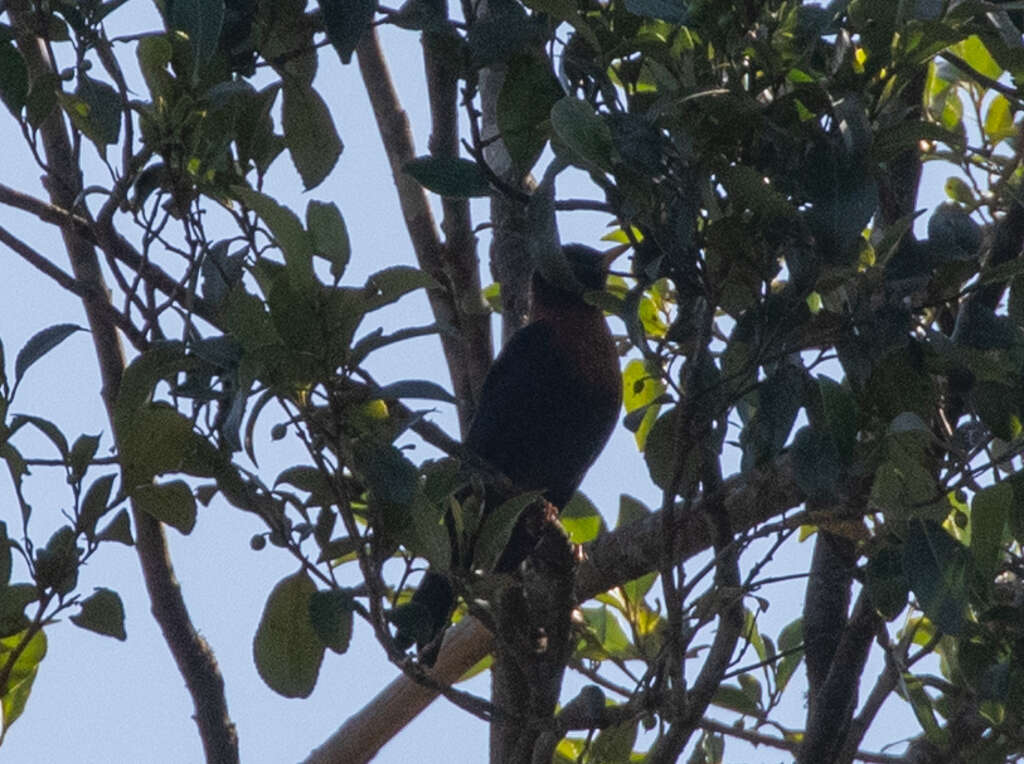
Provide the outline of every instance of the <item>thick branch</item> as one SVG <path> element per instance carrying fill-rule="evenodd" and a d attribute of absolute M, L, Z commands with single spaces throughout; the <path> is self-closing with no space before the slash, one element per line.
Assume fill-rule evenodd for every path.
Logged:
<path fill-rule="evenodd" d="M 197 633 L 191 622 L 172 568 L 161 524 L 150 515 L 133 508 L 136 531 L 136 545 L 154 616 L 159 623 L 195 704 L 197 722 L 208 762 L 238 762 L 237 734 L 228 714 L 221 675 L 208 645 Z M 103 399 L 109 412 L 116 397 L 125 363 L 124 353 L 109 313 L 110 299 L 93 245 L 71 224 L 62 224 L 61 229 L 75 279 L 87 289 L 82 299 L 98 358 L 103 385 Z M 56 109 L 39 128 L 50 173 L 44 179 L 53 204 L 60 209 L 71 210 L 82 189 L 81 176 L 60 111 Z M 32 33 L 34 15 L 28 0 L 14 0 L 7 6 L 16 32 L 16 41 L 34 82 L 54 71 L 41 40 Z"/>
<path fill-rule="evenodd" d="M 456 398 L 459 403 L 460 424 L 463 432 L 467 431 L 476 395 L 491 361 L 491 349 L 470 343 L 467 338 L 474 336 L 474 329 L 482 314 L 479 291 L 474 295 L 462 294 L 448 270 L 444 249 L 423 188 L 403 171 L 403 167 L 415 154 L 409 123 L 396 94 L 375 29 L 365 32 L 357 48 L 358 63 L 391 167 L 404 220 L 420 266 L 443 286 L 427 292 L 431 307 L 438 324 L 442 328 L 441 339 Z"/>
<path fill-rule="evenodd" d="M 773 465 L 729 478 L 719 492 L 720 497 L 697 498 L 690 513 L 676 512 L 675 554 L 679 560 L 686 560 L 709 548 L 711 540 L 704 514 L 711 501 L 721 501 L 735 533 L 741 533 L 800 504 L 803 497 L 793 478 L 791 460 L 784 455 Z M 354 764 L 367 761 L 389 740 L 433 701 L 438 695 L 421 687 L 404 675 L 397 678 L 357 713 L 348 719 L 307 761 L 317 763 Z M 576 600 L 580 602 L 654 570 L 664 547 L 661 513 L 654 513 L 642 521 L 603 535 L 584 547 L 586 556 L 578 569 L 576 579 Z M 466 618 L 450 630 L 432 675 L 442 681 L 454 681 L 491 651 L 491 637 L 488 631 L 474 619 Z"/>

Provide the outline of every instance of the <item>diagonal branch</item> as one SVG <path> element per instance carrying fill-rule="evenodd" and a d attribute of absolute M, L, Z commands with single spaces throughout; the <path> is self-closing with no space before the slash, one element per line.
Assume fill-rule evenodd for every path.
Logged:
<path fill-rule="evenodd" d="M 428 298 L 437 323 L 442 328 L 441 341 L 459 408 L 460 425 L 464 433 L 472 416 L 473 402 L 491 361 L 489 334 L 486 344 L 478 338 L 482 331 L 481 322 L 487 318 L 481 305 L 478 279 L 473 295 L 473 282 L 464 271 L 453 273 L 423 188 L 404 171 L 405 164 L 416 156 L 408 119 L 398 100 L 375 28 L 364 33 L 357 49 L 358 63 L 391 168 L 404 220 L 420 267 L 436 279 L 441 286 L 428 292 Z M 464 269 L 466 257 L 462 257 L 459 266 Z"/>
<path fill-rule="evenodd" d="M 712 547 L 711 533 L 705 515 L 710 506 L 722 505 L 736 534 L 740 534 L 802 503 L 805 498 L 794 480 L 791 459 L 784 455 L 773 464 L 729 478 L 714 495 L 694 499 L 690 513 L 676 511 L 673 554 L 679 561 L 688 559 Z M 404 675 L 397 678 L 344 724 L 307 759 L 308 764 L 351 764 L 367 761 L 438 696 Z M 638 522 L 603 535 L 584 547 L 586 556 L 576 573 L 576 600 L 581 602 L 656 569 L 664 549 L 664 530 L 661 512 L 656 512 Z M 440 656 L 430 675 L 441 681 L 456 681 L 491 651 L 491 635 L 477 620 L 467 617 L 448 632 Z"/>

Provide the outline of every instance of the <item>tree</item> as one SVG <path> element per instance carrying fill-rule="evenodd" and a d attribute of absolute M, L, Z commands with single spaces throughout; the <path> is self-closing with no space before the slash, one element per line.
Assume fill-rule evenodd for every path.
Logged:
<path fill-rule="evenodd" d="M 1020 201 L 1021 18 L 1016 7 L 976 3 L 612 3 L 495 2 L 461 7 L 411 2 L 394 11 L 365 3 L 163 2 L 157 21 L 107 34 L 138 3 L 0 3 L 0 95 L 43 175 L 46 198 L 0 183 L 0 202 L 59 230 L 67 258 L 52 257 L 0 224 L 0 244 L 81 301 L 98 360 L 112 456 L 90 434 L 70 439 L 50 417 L 16 413 L 12 405 L 31 366 L 83 327 L 57 323 L 31 337 L 0 380 L 3 457 L 19 512 L 0 527 L 0 694 L 5 732 L 21 715 L 57 619 L 124 640 L 124 606 L 114 589 L 79 590 L 81 568 L 116 542 L 134 544 L 155 617 L 191 695 L 207 760 L 238 761 L 238 743 L 216 658 L 190 617 L 168 554 L 165 527 L 189 534 L 206 504 L 231 505 L 260 519 L 252 549 L 291 557 L 297 568 L 270 591 L 252 644 L 255 664 L 268 687 L 289 698 L 310 695 L 327 652 L 346 653 L 359 618 L 406 677 L 387 693 L 387 719 L 372 704 L 314 752 L 311 761 L 363 760 L 438 692 L 491 725 L 491 761 L 627 761 L 638 747 L 650 762 L 723 760 L 725 745 L 766 745 L 806 762 L 905 759 L 864 749 L 883 703 L 896 695 L 920 721 L 905 761 L 1007 761 L 1024 753 L 1020 609 L 1024 495 L 1020 472 L 1024 210 Z M 604 238 L 630 254 L 630 266 L 591 299 L 621 320 L 625 418 L 662 500 L 653 511 L 623 488 L 614 530 L 582 495 L 562 512 L 561 528 L 582 550 L 578 564 L 562 565 L 569 549 L 555 530 L 516 576 L 487 574 L 529 496 L 481 511 L 480 475 L 463 465 L 458 439 L 406 400 L 454 402 L 465 429 L 493 352 L 483 294 L 503 307 L 505 335 L 522 323 L 524 286 L 534 261 L 557 252 L 556 210 L 594 209 L 612 223 Z M 342 209 L 311 199 L 301 216 L 268 192 L 267 175 L 287 155 L 306 189 L 320 186 L 344 148 L 333 116 L 314 84 L 319 61 L 356 59 L 392 170 L 416 269 L 387 260 L 362 284 L 351 280 L 349 263 L 375 257 L 351 248 Z M 476 539 L 474 564 L 454 571 L 469 615 L 452 629 L 435 670 L 395 646 L 394 621 L 416 627 L 405 602 L 423 566 L 452 569 L 450 525 Z M 418 157 L 375 30 L 383 22 L 420 36 L 429 105 L 430 153 Z M 762 629 L 778 578 L 770 565 L 813 533 L 802 612 L 773 636 Z M 366 366 L 412 338 L 437 335 L 450 380 L 375 379 Z M 44 540 L 27 489 L 45 467 L 64 471 L 72 499 L 63 524 Z M 388 333 L 365 329 L 378 310 L 424 292 L 434 320 Z M 491 268 L 501 288 L 482 290 L 470 197 L 491 198 Z M 917 229 L 925 163 L 947 167 L 947 196 Z M 489 654 L 495 644 L 492 698 L 475 697 L 452 684 Z M 295 443 L 295 462 L 274 476 L 259 467 L 259 452 L 270 440 Z M 791 721 L 780 707 L 799 665 L 806 664 L 807 714 Z M 568 166 L 590 178 L 592 198 L 560 199 L 555 178 Z M 59 457 L 25 456 L 27 431 L 40 432 Z M 566 667 L 589 683 L 555 707 Z M 884 664 L 867 693 L 859 689 L 872 653 Z M 430 444 L 437 458 L 410 459 L 409 442 Z"/>

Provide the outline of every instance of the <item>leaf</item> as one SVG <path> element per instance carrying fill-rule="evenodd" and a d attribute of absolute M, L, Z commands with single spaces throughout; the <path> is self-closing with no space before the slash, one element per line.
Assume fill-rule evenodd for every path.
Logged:
<path fill-rule="evenodd" d="M 420 185 L 441 196 L 452 198 L 484 197 L 490 195 L 490 183 L 475 161 L 459 158 L 435 156 L 422 156 L 406 162 L 403 166 L 403 171 L 417 181 Z"/>
<path fill-rule="evenodd" d="M 282 125 L 287 148 L 306 190 L 316 187 L 325 179 L 334 167 L 343 150 L 343 145 L 327 106 L 317 91 L 310 85 L 295 77 L 285 77 L 283 87 Z"/>
<path fill-rule="evenodd" d="M 184 470 L 187 457 L 197 448 L 199 441 L 212 448 L 203 438 L 194 432 L 190 420 L 178 412 L 165 405 L 154 404 L 136 412 L 134 416 L 121 427 L 120 438 L 123 491 L 132 493 L 136 486 L 147 484 L 157 475 Z"/>
<path fill-rule="evenodd" d="M 77 530 L 85 533 L 87 538 L 92 539 L 95 534 L 96 525 L 98 521 L 108 509 L 109 498 L 116 475 L 112 473 L 100 477 L 91 484 L 80 504 L 78 518 L 76 526 Z"/>
<path fill-rule="evenodd" d="M 37 333 L 31 337 L 17 354 L 15 362 L 15 388 L 27 370 L 42 357 L 56 347 L 73 333 L 85 330 L 76 324 L 65 323 L 51 326 Z"/>
<path fill-rule="evenodd" d="M 197 514 L 195 499 L 187 483 L 181 480 L 177 480 L 165 483 L 137 485 L 132 491 L 132 497 L 137 507 L 158 520 L 175 528 L 184 535 L 188 535 L 194 527 Z"/>
<path fill-rule="evenodd" d="M 258 214 L 267 225 L 283 253 L 289 278 L 293 287 L 302 293 L 311 290 L 315 281 L 312 266 L 313 247 L 311 238 L 294 212 L 267 195 L 244 187 L 234 187 L 233 192 L 235 197 Z"/>
<path fill-rule="evenodd" d="M 761 713 L 760 709 L 747 692 L 736 685 L 722 684 L 717 689 L 711 702 L 715 705 L 745 715 L 759 717 Z"/>
<path fill-rule="evenodd" d="M 373 395 L 382 399 L 389 400 L 404 398 L 430 399 L 455 404 L 456 400 L 449 392 L 436 383 L 425 380 L 404 380 L 394 382 L 377 389 Z"/>
<path fill-rule="evenodd" d="M 829 431 L 840 458 L 845 465 L 851 463 L 857 438 L 859 414 L 856 399 L 851 390 L 839 383 L 823 375 L 818 375 L 818 385 L 822 398 L 824 411 Z"/>
<path fill-rule="evenodd" d="M 313 626 L 310 615 L 310 604 L 317 587 L 305 572 L 300 571 L 281 580 L 270 593 L 262 614 L 253 643 L 253 655 L 258 673 L 267 685 L 276 692 L 286 697 L 308 697 L 314 689 L 324 655 L 325 647 Z"/>
<path fill-rule="evenodd" d="M 626 0 L 625 7 L 630 13 L 640 16 L 668 22 L 674 24 L 685 24 L 689 17 L 687 6 L 682 0 Z"/>
<path fill-rule="evenodd" d="M 630 761 L 638 730 L 639 719 L 635 718 L 631 720 L 613 725 L 600 730 L 592 743 L 587 760 L 593 764 L 617 764 Z"/>
<path fill-rule="evenodd" d="M 58 92 L 56 97 L 68 114 L 74 126 L 93 142 L 102 154 L 106 146 L 117 143 L 120 135 L 122 104 L 120 96 L 114 88 L 104 82 L 92 79 L 84 75 L 79 75 L 79 82 L 74 94 Z"/>
<path fill-rule="evenodd" d="M 15 658 L 12 653 L 23 641 L 26 634 L 18 634 L 0 640 L 0 666 L 6 666 L 13 657 L 4 694 L 0 699 L 0 707 L 3 717 L 3 729 L 0 738 L 21 715 L 27 702 L 39 666 L 47 651 L 47 639 L 44 631 L 38 630 L 28 641 L 21 653 Z"/>
<path fill-rule="evenodd" d="M 31 622 L 24 612 L 26 607 L 39 599 L 39 589 L 34 583 L 18 583 L 0 588 L 0 637 L 5 638 L 22 631 L 28 627 Z"/>
<path fill-rule="evenodd" d="M 373 274 L 367 279 L 364 291 L 367 311 L 374 310 L 394 302 L 406 294 L 420 288 L 428 289 L 438 287 L 437 282 L 427 273 L 417 268 L 409 266 L 391 266 Z"/>
<path fill-rule="evenodd" d="M 185 33 L 189 41 L 193 57 L 193 76 L 197 77 L 199 73 L 216 52 L 224 21 L 225 11 L 225 0 L 168 0 L 166 12 L 169 27 Z"/>
<path fill-rule="evenodd" d="M 376 8 L 375 0 L 318 0 L 323 15 L 325 31 L 328 39 L 337 51 L 343 64 L 348 64 L 363 34 L 371 27 Z"/>
<path fill-rule="evenodd" d="M 74 531 L 70 526 L 64 525 L 52 534 L 45 547 L 36 550 L 35 577 L 38 586 L 52 588 L 59 594 L 68 594 L 77 583 L 80 549 L 76 543 L 77 539 Z"/>
<path fill-rule="evenodd" d="M 509 60 L 496 107 L 496 117 L 499 130 L 513 164 L 519 173 L 524 174 L 531 169 L 539 157 L 550 135 L 550 113 L 555 103 L 566 94 L 556 78 L 546 57 L 519 55 Z"/>
<path fill-rule="evenodd" d="M 875 609 L 887 620 L 892 621 L 902 613 L 907 604 L 909 592 L 909 585 L 903 567 L 903 554 L 901 549 L 893 545 L 884 545 L 867 562 L 865 584 Z"/>
<path fill-rule="evenodd" d="M 820 502 L 825 502 L 833 498 L 843 471 L 838 451 L 831 437 L 809 427 L 804 427 L 797 432 L 791 449 L 793 460 L 794 480 L 810 499 Z"/>
<path fill-rule="evenodd" d="M 486 515 L 473 551 L 473 567 L 488 572 L 492 571 L 507 546 L 513 530 L 522 512 L 542 495 L 541 490 L 524 493 L 507 500 Z"/>
<path fill-rule="evenodd" d="M 309 617 L 317 636 L 326 647 L 339 654 L 346 653 L 351 640 L 354 618 L 351 597 L 344 591 L 332 589 L 324 591 L 317 591 L 311 596 L 309 604 Z"/>
<path fill-rule="evenodd" d="M 603 520 L 596 506 L 581 492 L 577 490 L 559 514 L 559 520 L 569 536 L 571 542 L 575 544 L 583 544 L 596 538 L 602 530 Z"/>
<path fill-rule="evenodd" d="M 915 519 L 909 522 L 907 537 L 904 542 L 904 554 L 903 565 L 910 589 L 915 595 L 922 610 L 935 625 L 944 632 L 956 636 L 964 628 L 968 584 L 971 560 L 969 552 L 935 522 Z"/>
<path fill-rule="evenodd" d="M 21 54 L 11 42 L 5 40 L 0 43 L 0 97 L 15 118 L 19 118 L 22 110 L 26 103 L 29 89 L 29 80 L 27 67 Z"/>
<path fill-rule="evenodd" d="M 803 658 L 803 651 L 802 647 L 803 640 L 802 619 L 798 618 L 783 628 L 778 637 L 778 650 L 782 657 L 775 666 L 775 681 L 779 692 L 783 691 Z"/>
<path fill-rule="evenodd" d="M 550 118 L 553 131 L 574 156 L 576 163 L 584 167 L 593 166 L 607 172 L 612 170 L 613 141 L 610 129 L 588 102 L 568 96 L 557 101 L 551 110 Z"/>
<path fill-rule="evenodd" d="M 79 627 L 106 636 L 111 636 L 121 641 L 126 641 L 126 635 L 124 623 L 125 615 L 121 599 L 115 591 L 102 587 L 94 589 L 94 594 L 82 601 L 80 613 L 70 616 L 70 620 Z"/>
<path fill-rule="evenodd" d="M 69 479 L 73 484 L 81 480 L 96 454 L 100 440 L 100 435 L 92 436 L 82 434 L 77 438 L 71 448 L 67 458 L 70 471 Z"/>
<path fill-rule="evenodd" d="M 131 524 L 129 514 L 127 509 L 121 509 L 114 518 L 96 537 L 99 541 L 115 541 L 131 547 L 134 543 L 131 531 Z"/>
<path fill-rule="evenodd" d="M 13 560 L 11 548 L 12 545 L 8 535 L 6 522 L 0 521 L 0 589 L 6 588 L 10 582 Z"/>
<path fill-rule="evenodd" d="M 984 120 L 984 131 L 988 139 L 994 144 L 1012 138 L 1017 135 L 1017 129 L 1014 123 L 1008 99 L 1003 94 L 996 94 L 989 105 Z"/>
<path fill-rule="evenodd" d="M 1009 482 L 1003 481 L 987 487 L 975 494 L 971 506 L 971 532 L 970 547 L 976 569 L 985 581 L 992 581 L 998 571 L 1003 554 L 1004 540 L 1006 525 L 1014 499 L 1014 488 Z"/>
<path fill-rule="evenodd" d="M 597 646 L 588 645 L 583 649 L 581 657 L 602 660 L 608 658 L 631 658 L 636 657 L 636 653 L 626 633 L 623 629 L 618 619 L 607 606 L 603 605 L 599 607 L 588 607 L 580 608 L 589 631 L 588 636 L 597 642 Z"/>
<path fill-rule="evenodd" d="M 646 445 L 647 438 L 660 410 L 659 400 L 666 394 L 667 387 L 660 375 L 647 360 L 632 359 L 627 364 L 622 374 L 623 394 L 623 403 L 628 416 L 637 412 L 643 416 L 635 427 L 630 427 L 634 434 L 638 450 L 643 451 Z"/>
<path fill-rule="evenodd" d="M 312 240 L 314 254 L 324 257 L 330 262 L 330 272 L 335 279 L 341 278 L 349 261 L 351 253 L 350 239 L 345 222 L 338 207 L 333 203 L 326 203 L 312 200 L 307 204 L 306 217 L 306 225 Z"/>

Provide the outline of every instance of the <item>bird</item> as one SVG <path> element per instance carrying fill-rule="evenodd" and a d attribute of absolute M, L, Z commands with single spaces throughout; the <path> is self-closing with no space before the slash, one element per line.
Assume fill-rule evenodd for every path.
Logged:
<path fill-rule="evenodd" d="M 561 248 L 569 268 L 559 276 L 545 276 L 538 269 L 532 274 L 528 323 L 513 334 L 489 369 L 481 389 L 478 407 L 464 442 L 467 453 L 506 476 L 519 492 L 542 491 L 544 499 L 560 511 L 568 503 L 613 431 L 621 404 L 622 386 L 617 350 L 602 310 L 584 300 L 584 292 L 604 289 L 609 262 L 600 252 L 579 244 L 570 244 Z M 428 570 L 409 604 L 413 614 L 404 621 L 417 621 L 412 629 L 399 624 L 395 641 L 401 647 L 434 645 L 433 653 L 424 660 L 431 664 L 438 648 L 436 637 L 446 628 L 456 601 L 448 576 Z M 537 539 L 521 517 L 494 569 L 498 572 L 513 572 L 529 555 Z M 484 509 L 493 509 L 501 501 L 489 490 Z"/>

